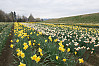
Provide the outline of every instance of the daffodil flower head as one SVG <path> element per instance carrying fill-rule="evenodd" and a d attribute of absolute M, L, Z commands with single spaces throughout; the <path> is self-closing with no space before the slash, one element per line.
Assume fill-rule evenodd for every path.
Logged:
<path fill-rule="evenodd" d="M 32 60 L 36 60 L 37 56 L 36 54 L 31 57 Z"/>
<path fill-rule="evenodd" d="M 43 49 L 39 48 L 38 52 L 42 52 L 42 50 Z"/>
<path fill-rule="evenodd" d="M 56 56 L 56 60 L 58 60 L 58 56 Z"/>
<path fill-rule="evenodd" d="M 75 56 L 77 54 L 76 50 L 75 52 Z"/>
<path fill-rule="evenodd" d="M 43 56 L 42 52 L 40 52 L 40 55 Z"/>
<path fill-rule="evenodd" d="M 35 61 L 36 61 L 37 64 L 40 60 L 41 59 L 40 56 L 38 56 Z"/>
<path fill-rule="evenodd" d="M 35 44 L 36 43 L 33 43 L 33 47 Z"/>
<path fill-rule="evenodd" d="M 21 53 L 21 57 L 24 58 L 25 56 L 25 54 L 23 53 Z"/>
<path fill-rule="evenodd" d="M 79 63 L 83 63 L 84 62 L 83 58 L 81 59 L 79 59 Z"/>
<path fill-rule="evenodd" d="M 66 62 L 66 59 L 63 59 L 64 62 Z"/>
<path fill-rule="evenodd" d="M 17 39 L 16 41 L 18 44 L 19 40 L 19 39 Z"/>
<path fill-rule="evenodd" d="M 12 44 L 9 46 L 12 48 L 15 46 Z"/>
<path fill-rule="evenodd" d="M 45 40 L 45 44 L 47 41 L 48 40 Z"/>
<path fill-rule="evenodd" d="M 31 39 L 29 42 L 29 47 L 31 44 Z"/>
<path fill-rule="evenodd" d="M 13 42 L 13 40 L 9 41 L 12 42 Z"/>
<path fill-rule="evenodd" d="M 25 66 L 27 65 L 20 62 L 20 65 L 17 66 Z"/>
<path fill-rule="evenodd" d="M 69 49 L 68 47 L 67 52 L 70 52 L 70 48 Z"/>

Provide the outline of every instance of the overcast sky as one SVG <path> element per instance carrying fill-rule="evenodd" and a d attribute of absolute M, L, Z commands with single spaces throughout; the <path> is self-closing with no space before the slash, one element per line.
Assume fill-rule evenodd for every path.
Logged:
<path fill-rule="evenodd" d="M 93 13 L 99 12 L 99 0 L 0 0 L 0 9 L 8 13 L 12 11 L 16 11 L 16 13 L 20 15 L 24 15 L 28 17 L 30 13 L 36 18 L 40 17 L 41 18 L 55 18 L 64 17 L 78 15 L 84 14 Z"/>

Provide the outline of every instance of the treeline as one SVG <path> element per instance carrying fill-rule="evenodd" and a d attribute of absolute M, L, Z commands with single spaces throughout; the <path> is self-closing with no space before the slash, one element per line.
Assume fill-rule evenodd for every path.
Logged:
<path fill-rule="evenodd" d="M 14 12 L 6 13 L 4 11 L 0 10 L 0 22 L 39 22 L 44 20 L 39 18 L 34 18 L 31 13 L 29 17 L 27 17 L 23 15 L 24 16 L 16 15 L 16 14 L 15 10 Z"/>

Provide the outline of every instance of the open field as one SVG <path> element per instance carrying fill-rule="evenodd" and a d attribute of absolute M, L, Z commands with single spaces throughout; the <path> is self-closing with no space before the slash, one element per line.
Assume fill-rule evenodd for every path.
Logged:
<path fill-rule="evenodd" d="M 0 40 L 0 66 L 19 66 L 23 65 L 24 66 L 98 66 L 99 64 L 99 28 L 97 27 L 88 27 L 88 26 L 91 26 L 88 24 L 87 27 L 83 27 L 84 24 L 64 24 L 47 23 L 37 22 L 38 23 L 34 22 L 29 23 L 25 22 L 21 23 L 17 22 L 13 23 L 5 23 L 1 22 L 0 25 L 1 29 L 0 36 L 2 40 Z M 94 24 L 94 26 L 98 26 L 96 25 Z"/>
<path fill-rule="evenodd" d="M 72 24 L 77 23 L 87 23 L 98 24 L 99 26 L 99 13 L 95 13 L 91 14 L 88 14 L 76 16 L 68 17 L 66 17 L 60 18 L 47 20 L 44 22 L 49 23 L 68 23 L 66 24 L 70 23 L 68 24 L 74 23 Z"/>

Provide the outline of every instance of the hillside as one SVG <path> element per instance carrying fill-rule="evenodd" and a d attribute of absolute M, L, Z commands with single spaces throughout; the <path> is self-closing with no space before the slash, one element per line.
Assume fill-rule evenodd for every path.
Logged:
<path fill-rule="evenodd" d="M 52 19 L 44 21 L 44 22 L 57 23 L 99 23 L 99 13 L 92 13 L 94 14 L 89 14 L 81 15 L 77 16 L 67 17 L 56 19 Z"/>

